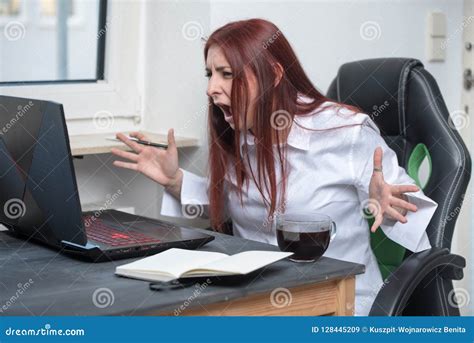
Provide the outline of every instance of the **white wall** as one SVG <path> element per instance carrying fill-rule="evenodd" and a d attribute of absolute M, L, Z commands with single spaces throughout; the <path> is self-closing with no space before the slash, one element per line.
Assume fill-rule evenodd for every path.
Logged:
<path fill-rule="evenodd" d="M 174 128 L 175 135 L 199 137 L 201 146 L 197 148 L 179 149 L 180 166 L 186 169 L 202 175 L 207 174 L 207 97 L 205 93 L 207 80 L 204 75 L 204 57 L 203 52 L 204 42 L 199 38 L 203 35 L 209 36 L 210 10 L 209 2 L 191 2 L 151 1 L 147 3 L 147 30 L 145 100 L 145 127 L 150 130 L 166 133 L 169 128 Z M 177 222 L 184 222 L 203 227 L 207 227 L 209 222 L 202 220 L 177 220 Z M 161 198 L 161 188 L 157 197 Z M 158 211 L 162 208 L 160 203 Z"/>
<path fill-rule="evenodd" d="M 461 89 L 461 36 L 452 38 L 448 47 L 446 62 L 440 63 L 428 63 L 425 58 L 425 37 L 426 17 L 429 12 L 435 10 L 444 12 L 447 18 L 448 37 L 456 35 L 452 34 L 462 20 L 462 0 L 423 0 L 411 1 L 407 0 L 393 1 L 388 0 L 356 1 L 317 1 L 278 1 L 274 2 L 234 1 L 213 1 L 211 7 L 211 31 L 230 21 L 258 17 L 272 21 L 280 28 L 290 42 L 306 71 L 315 85 L 325 93 L 341 64 L 355 60 L 380 57 L 412 57 L 420 59 L 428 70 L 434 75 L 439 84 L 449 108 L 455 109 L 459 108 L 459 96 Z M 380 28 L 378 40 L 363 40 L 360 33 L 361 26 L 368 21 L 375 21 Z"/>

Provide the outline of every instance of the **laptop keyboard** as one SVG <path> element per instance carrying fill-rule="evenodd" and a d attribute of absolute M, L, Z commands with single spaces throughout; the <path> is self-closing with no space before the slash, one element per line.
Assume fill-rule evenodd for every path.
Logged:
<path fill-rule="evenodd" d="M 87 225 L 85 225 L 87 237 L 92 240 L 105 243 L 111 246 L 115 246 L 134 245 L 141 244 L 160 243 L 159 239 L 134 231 L 125 232 L 114 228 L 108 225 L 98 218 L 91 216 L 84 216 L 83 219 Z"/>

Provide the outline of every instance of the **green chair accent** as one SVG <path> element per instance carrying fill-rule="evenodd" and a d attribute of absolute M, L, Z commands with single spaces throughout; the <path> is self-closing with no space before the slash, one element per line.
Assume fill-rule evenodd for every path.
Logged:
<path fill-rule="evenodd" d="M 384 280 L 403 262 L 406 250 L 405 248 L 389 239 L 379 227 L 375 233 L 371 233 L 370 237 L 372 249 L 376 257 L 382 276 Z M 427 148 L 423 143 L 419 143 L 413 150 L 409 158 L 407 170 L 408 175 L 413 178 L 417 185 L 422 189 L 426 186 L 426 182 L 422 187 L 419 177 L 419 170 L 422 163 L 426 156 L 429 166 L 428 181 L 431 175 L 432 166 L 431 157 Z M 374 221 L 374 218 L 368 218 L 369 230 Z"/>

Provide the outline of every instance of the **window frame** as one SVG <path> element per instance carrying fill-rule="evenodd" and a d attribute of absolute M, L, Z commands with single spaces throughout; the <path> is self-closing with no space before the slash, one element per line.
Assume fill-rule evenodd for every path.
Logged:
<path fill-rule="evenodd" d="M 45 82 L 37 81 L 0 84 L 0 94 L 21 97 L 49 100 L 62 103 L 65 109 L 66 120 L 92 119 L 95 113 L 105 110 L 118 117 L 129 117 L 137 121 L 137 117 L 141 118 L 142 99 L 139 73 L 141 56 L 140 49 L 141 38 L 144 28 L 143 18 L 143 2 L 125 1 L 108 1 L 102 0 L 106 5 L 100 9 L 106 11 L 107 17 L 98 15 L 106 20 L 98 26 L 106 28 L 105 33 L 97 39 L 104 47 L 101 54 L 98 53 L 98 59 L 102 59 L 103 70 L 99 67 L 97 73 L 98 80 L 84 80 L 50 81 Z"/>

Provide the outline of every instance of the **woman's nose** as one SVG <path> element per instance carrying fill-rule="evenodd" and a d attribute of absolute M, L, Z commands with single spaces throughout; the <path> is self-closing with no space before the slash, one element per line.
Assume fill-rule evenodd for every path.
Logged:
<path fill-rule="evenodd" d="M 208 96 L 212 97 L 216 95 L 220 94 L 221 90 L 220 86 L 216 80 L 211 77 L 208 82 L 207 93 Z"/>

